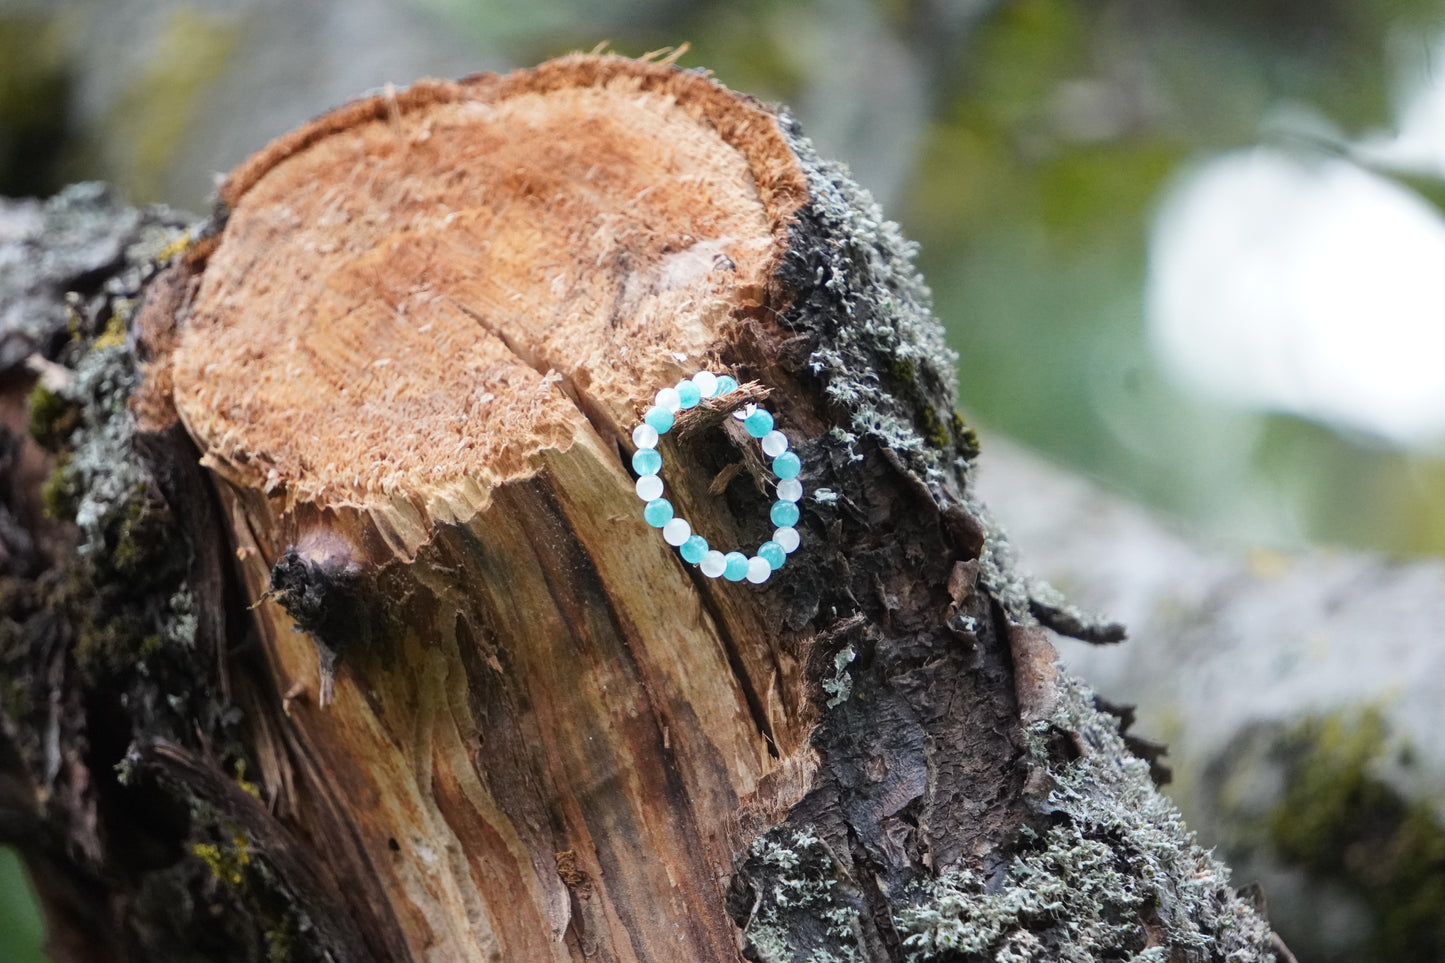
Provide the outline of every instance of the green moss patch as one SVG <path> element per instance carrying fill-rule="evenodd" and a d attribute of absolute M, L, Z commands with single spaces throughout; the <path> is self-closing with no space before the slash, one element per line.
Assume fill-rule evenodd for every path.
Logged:
<path fill-rule="evenodd" d="M 1286 788 L 1268 818 L 1269 836 L 1282 859 L 1348 890 L 1363 901 L 1376 921 L 1368 961 L 1432 961 L 1445 959 L 1445 832 L 1432 799 L 1408 799 L 1378 775 L 1399 751 L 1378 709 L 1312 717 L 1287 734 L 1279 749 L 1286 762 Z"/>
<path fill-rule="evenodd" d="M 29 428 L 31 435 L 44 447 L 52 451 L 59 450 L 78 423 L 79 413 L 76 407 L 58 393 L 47 388 L 42 384 L 37 384 L 28 397 L 28 406 L 30 419 Z"/>

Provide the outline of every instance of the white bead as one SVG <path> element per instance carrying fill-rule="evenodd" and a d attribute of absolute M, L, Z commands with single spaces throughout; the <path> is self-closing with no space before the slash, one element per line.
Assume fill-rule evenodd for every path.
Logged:
<path fill-rule="evenodd" d="M 761 440 L 760 444 L 763 451 L 768 457 L 776 457 L 789 449 L 789 441 L 786 435 L 779 430 L 773 430 L 766 434 Z"/>
<path fill-rule="evenodd" d="M 706 577 L 716 578 L 722 575 L 726 567 L 725 553 L 715 550 L 710 550 L 699 564 L 700 569 Z"/>
<path fill-rule="evenodd" d="M 681 400 L 678 392 L 674 388 L 668 387 L 659 390 L 655 397 L 655 401 L 656 405 L 670 412 L 677 412 L 681 407 Z"/>
<path fill-rule="evenodd" d="M 786 553 L 792 554 L 800 545 L 800 535 L 794 527 L 780 527 L 775 530 L 772 540 L 780 545 Z"/>
<path fill-rule="evenodd" d="M 659 438 L 659 434 L 653 427 L 645 423 L 640 424 L 633 430 L 632 437 L 634 444 L 637 448 L 656 448 Z"/>
<path fill-rule="evenodd" d="M 771 565 L 763 558 L 756 556 L 749 559 L 746 578 L 750 583 L 760 584 L 767 580 L 772 571 Z"/>
<path fill-rule="evenodd" d="M 639 476 L 635 485 L 637 496 L 644 501 L 651 501 L 662 496 L 664 489 L 664 485 L 658 474 Z"/>
<path fill-rule="evenodd" d="M 691 536 L 691 525 L 684 519 L 675 517 L 663 526 L 662 533 L 665 541 L 670 545 L 675 547 L 680 546 Z"/>
<path fill-rule="evenodd" d="M 781 479 L 777 484 L 776 493 L 778 500 L 796 502 L 800 500 L 803 494 L 803 488 L 801 482 L 796 478 Z"/>
<path fill-rule="evenodd" d="M 699 389 L 703 398 L 709 398 L 714 396 L 717 390 L 718 384 L 717 377 L 713 373 L 706 371 L 700 371 L 691 379 Z"/>
<path fill-rule="evenodd" d="M 734 412 L 733 417 L 739 421 L 743 421 L 754 412 L 757 408 L 756 404 L 749 403 Z"/>

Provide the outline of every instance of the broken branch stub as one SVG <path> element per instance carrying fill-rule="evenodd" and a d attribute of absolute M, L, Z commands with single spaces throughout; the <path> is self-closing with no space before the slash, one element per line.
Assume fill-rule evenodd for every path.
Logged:
<path fill-rule="evenodd" d="M 736 812 L 769 774 L 807 754 L 798 662 L 744 586 L 706 582 L 644 523 L 627 466 L 632 428 L 656 391 L 704 367 L 768 377 L 768 348 L 787 297 L 775 280 L 794 213 L 807 197 L 805 176 L 770 111 L 691 72 L 614 58 L 573 57 L 509 76 L 428 83 L 353 103 L 272 144 L 232 174 L 222 189 L 224 224 L 148 302 L 140 325 L 152 357 L 137 412 L 151 431 L 179 418 L 196 442 L 230 512 L 242 579 L 253 598 L 271 594 L 255 611 L 275 693 L 295 693 L 298 681 L 323 698 L 288 699 L 283 744 L 269 750 L 268 793 L 300 785 L 279 807 L 325 850 L 367 930 L 397 929 L 411 953 L 451 946 L 459 960 L 498 949 L 506 959 L 556 958 L 573 939 L 627 960 L 632 944 L 673 946 L 689 959 L 731 959 L 738 942 L 719 895 L 737 849 Z M 757 546 L 767 502 L 738 486 L 747 514 L 706 492 L 714 474 L 740 451 L 719 431 L 689 445 L 666 478 L 670 496 L 720 543 Z M 819 431 L 816 412 L 794 404 L 784 425 L 800 440 Z M 397 942 L 367 934 L 376 949 Z"/>
<path fill-rule="evenodd" d="M 952 871 L 994 874 L 1039 808 L 1052 771 L 1025 729 L 1047 727 L 1060 702 L 1046 638 L 1019 632 L 1028 604 L 984 551 L 983 527 L 963 488 L 973 439 L 953 410 L 953 367 L 906 243 L 841 171 L 819 160 L 788 118 L 691 71 L 612 57 L 572 56 L 510 75 L 427 83 L 354 102 L 271 144 L 228 178 L 218 230 L 152 286 L 137 326 L 146 379 L 133 405 L 146 431 L 184 424 L 216 481 L 268 676 L 238 681 L 268 800 L 357 926 L 360 941 L 375 958 L 735 961 L 741 945 L 753 959 L 902 959 L 901 908 L 928 899 L 921 883 Z M 803 545 L 763 587 L 706 578 L 644 522 L 629 468 L 633 428 L 658 391 L 701 369 L 727 373 L 763 398 L 802 464 Z M 753 553 L 771 534 L 766 472 L 733 420 L 702 409 L 665 439 L 667 497 L 713 546 Z"/>

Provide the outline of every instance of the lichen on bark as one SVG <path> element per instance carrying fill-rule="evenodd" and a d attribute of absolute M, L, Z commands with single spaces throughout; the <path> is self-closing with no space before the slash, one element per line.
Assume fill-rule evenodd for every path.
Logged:
<path fill-rule="evenodd" d="M 796 129 L 785 127 L 810 174 L 810 203 L 799 212 L 793 249 L 782 275 L 797 294 L 781 323 L 800 338 L 782 357 L 801 359 L 835 407 L 837 425 L 805 447 L 806 475 L 829 496 L 812 502 L 813 536 L 823 542 L 793 576 L 800 623 L 824 611 L 834 618 L 811 654 L 821 713 L 811 741 L 821 760 L 815 787 L 782 824 L 758 837 L 739 864 L 729 907 L 747 937 L 746 955 L 760 961 L 804 960 L 1272 960 L 1271 934 L 1261 915 L 1230 889 L 1224 868 L 1201 849 L 1150 780 L 1149 764 L 1129 753 L 1113 724 L 1071 680 L 1047 684 L 1053 713 L 1035 722 L 1011 694 L 1006 680 L 1021 671 L 1007 651 L 1016 631 L 1045 622 L 1096 641 L 1117 641 L 1123 630 L 1070 609 L 1053 591 L 1018 572 L 1006 538 L 968 491 L 975 440 L 953 417 L 953 362 L 906 241 L 842 171 L 817 159 Z M 876 549 L 885 531 L 907 548 L 901 555 Z M 817 585 L 811 599 L 798 586 Z"/>
<path fill-rule="evenodd" d="M 897 224 L 887 219 L 869 194 L 850 179 L 840 165 L 821 159 L 792 117 L 783 110 L 779 123 L 809 176 L 810 202 L 799 212 L 788 257 L 780 271 L 782 281 L 799 294 L 781 322 L 809 336 L 807 366 L 822 385 L 824 395 L 848 415 L 829 437 L 842 457 L 858 458 L 857 439 L 865 436 L 901 456 L 932 486 L 951 486 L 977 451 L 977 440 L 954 410 L 955 356 L 931 311 L 931 293 L 913 263 L 917 246 L 904 238 Z"/>
<path fill-rule="evenodd" d="M 128 403 L 140 379 L 129 328 L 145 283 L 200 225 L 187 216 L 162 208 L 131 209 L 100 184 L 71 186 L 29 215 L 30 231 L 9 239 L 0 252 L 0 295 L 8 383 L 24 386 L 23 361 L 43 374 L 28 396 L 30 440 L 4 429 L 16 463 L 43 464 L 40 446 L 50 452 L 50 476 L 42 487 L 46 520 L 37 543 L 22 552 L 7 527 L 0 577 L 0 663 L 7 681 L 0 698 L 0 756 L 29 787 L 26 799 L 5 801 L 0 829 L 24 854 L 47 902 L 53 948 L 63 954 L 70 943 L 119 957 L 176 959 L 199 953 L 216 960 L 262 960 L 283 941 L 295 959 L 311 959 L 316 940 L 265 859 L 253 857 L 245 828 L 183 781 L 159 777 L 147 749 L 162 742 L 215 761 L 219 778 L 242 782 L 255 765 L 241 731 L 242 712 L 228 695 L 219 648 L 226 630 L 222 588 L 197 562 L 220 545 L 192 545 L 199 507 L 170 470 L 177 463 L 162 451 L 179 440 L 149 437 L 138 431 Z M 1 506 L 7 519 L 38 518 L 40 492 L 9 483 Z M 136 880 L 126 900 L 90 902 L 120 875 Z"/>
<path fill-rule="evenodd" d="M 1037 806 L 1047 823 L 1023 830 L 1013 845 L 1015 856 L 1001 880 L 964 868 L 920 884 L 910 895 L 913 902 L 897 913 L 908 961 L 934 960 L 1085 963 L 1102 958 L 1141 961 L 1198 961 L 1273 960 L 1270 931 L 1262 917 L 1230 888 L 1227 870 L 1193 838 L 1173 805 L 1153 788 L 1147 763 L 1128 753 L 1113 718 L 1094 709 L 1092 694 L 1077 682 L 1066 681 L 1055 718 L 1030 727 L 1027 747 L 1035 765 L 1050 772 L 1050 787 Z M 1081 755 L 1071 762 L 1060 760 L 1050 746 L 1056 733 L 1074 733 Z"/>

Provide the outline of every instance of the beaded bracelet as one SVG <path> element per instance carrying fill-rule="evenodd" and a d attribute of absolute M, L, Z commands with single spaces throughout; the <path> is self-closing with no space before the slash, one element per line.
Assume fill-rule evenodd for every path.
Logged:
<path fill-rule="evenodd" d="M 673 428 L 677 411 L 694 408 L 705 398 L 721 397 L 739 388 L 739 382 L 730 376 L 703 371 L 657 393 L 654 404 L 631 434 L 637 450 L 632 459 L 633 470 L 639 475 L 634 489 L 645 504 L 642 516 L 650 526 L 661 529 L 664 540 L 677 549 L 684 560 L 697 566 L 706 577 L 762 584 L 801 543 L 796 526 L 803 489 L 798 477 L 801 461 L 789 448 L 788 436 L 775 428 L 772 413 L 752 403 L 733 413 L 750 436 L 758 440 L 763 453 L 770 458 L 776 480 L 777 499 L 769 512 L 775 528 L 772 539 L 761 544 L 753 557 L 734 551 L 726 553 L 711 548 L 706 539 L 693 533 L 690 523 L 674 514 L 673 505 L 663 496 L 664 486 L 659 474 L 663 463 L 657 447 L 661 436 Z"/>

